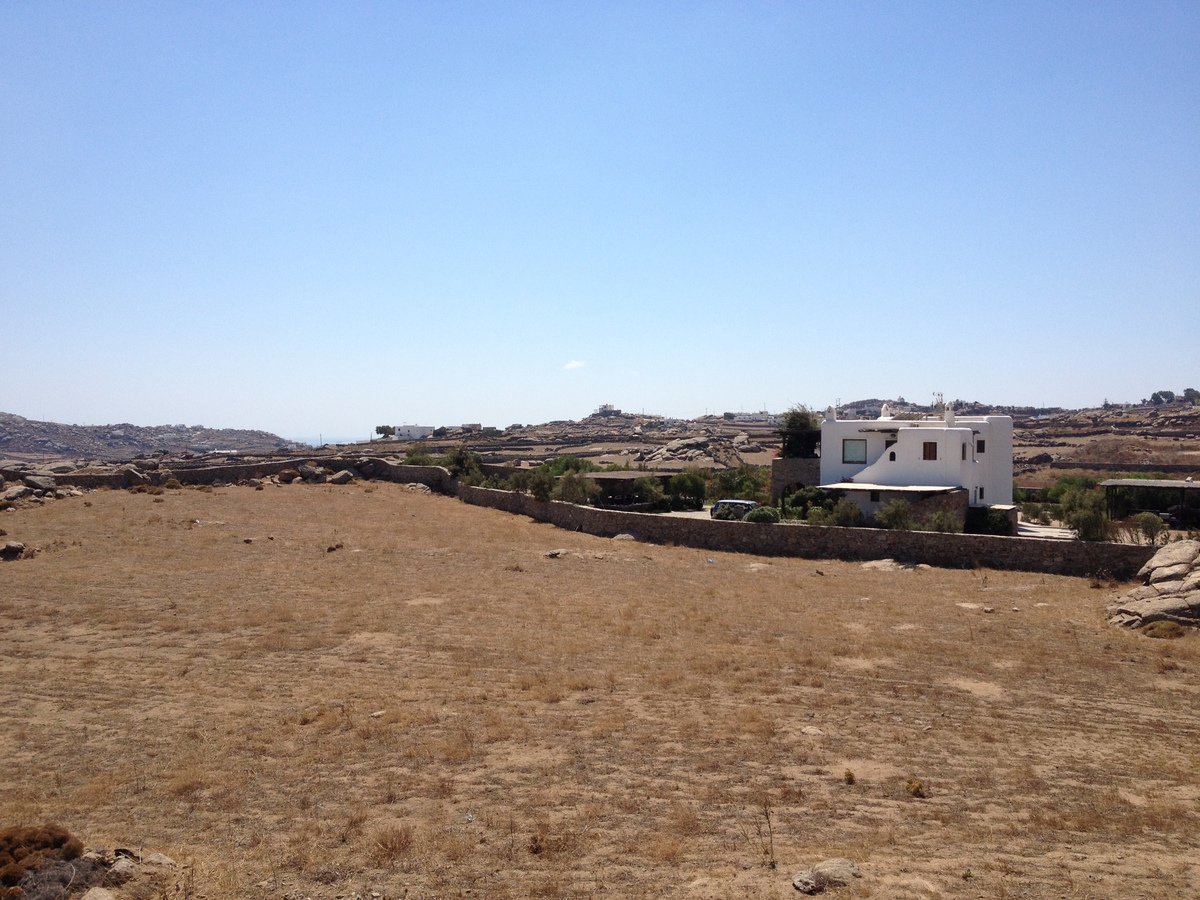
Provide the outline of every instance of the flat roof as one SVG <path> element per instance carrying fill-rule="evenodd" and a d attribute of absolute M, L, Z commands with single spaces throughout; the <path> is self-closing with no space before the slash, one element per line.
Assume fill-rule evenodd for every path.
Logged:
<path fill-rule="evenodd" d="M 859 491 L 865 490 L 876 491 L 926 493 L 935 492 L 948 492 L 966 489 L 960 486 L 947 486 L 941 485 L 933 486 L 893 485 L 874 484 L 854 482 L 841 482 L 837 483 L 820 485 L 822 489 L 832 490 Z"/>
<path fill-rule="evenodd" d="M 1186 480 L 1144 479 L 1109 479 L 1100 483 L 1100 486 L 1109 487 L 1142 487 L 1176 489 L 1200 489 L 1200 483 Z"/>

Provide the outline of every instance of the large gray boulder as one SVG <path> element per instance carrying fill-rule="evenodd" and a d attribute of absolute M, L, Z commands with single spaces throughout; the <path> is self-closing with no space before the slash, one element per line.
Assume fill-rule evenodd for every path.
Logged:
<path fill-rule="evenodd" d="M 820 893 L 830 887 L 839 887 L 849 885 L 853 879 L 862 877 L 862 873 L 853 861 L 845 858 L 833 858 L 819 863 L 808 869 L 798 872 L 793 879 L 793 887 L 797 890 L 809 895 Z"/>
<path fill-rule="evenodd" d="M 1139 572 L 1144 584 L 1131 590 L 1108 608 L 1110 624 L 1134 628 L 1140 628 L 1157 621 L 1169 621 L 1185 626 L 1200 627 L 1200 541 L 1178 541 L 1161 548 Z"/>
<path fill-rule="evenodd" d="M 23 478 L 23 483 L 28 487 L 34 490 L 50 491 L 54 491 L 57 485 L 53 476 L 47 475 L 28 475 Z"/>

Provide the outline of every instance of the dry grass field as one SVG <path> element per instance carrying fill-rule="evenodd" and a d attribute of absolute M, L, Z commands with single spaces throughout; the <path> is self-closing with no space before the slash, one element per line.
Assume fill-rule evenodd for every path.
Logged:
<path fill-rule="evenodd" d="M 168 491 L 162 496 L 105 491 L 0 516 L 9 537 L 40 549 L 34 558 L 0 565 L 0 825 L 59 821 L 91 847 L 141 847 L 170 854 L 185 866 L 175 881 L 125 891 L 140 897 L 489 897 L 789 897 L 793 871 L 832 855 L 856 859 L 865 876 L 838 897 L 1183 897 L 1200 893 L 1200 861 L 1194 852 L 1200 794 L 1199 640 L 1157 641 L 1106 627 L 1102 611 L 1114 588 L 1078 579 L 995 571 L 871 570 L 856 564 L 752 557 L 600 539 L 385 484 Z"/>

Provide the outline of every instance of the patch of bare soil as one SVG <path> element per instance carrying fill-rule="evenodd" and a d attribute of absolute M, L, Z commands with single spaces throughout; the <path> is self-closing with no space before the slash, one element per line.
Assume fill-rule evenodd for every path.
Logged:
<path fill-rule="evenodd" d="M 750 557 L 597 539 L 390 484 L 170 491 L 161 496 L 106 491 L 0 515 L 9 535 L 41 552 L 0 566 L 0 826 L 58 821 L 90 846 L 148 847 L 167 853 L 192 873 L 181 897 L 336 897 L 376 891 L 382 896 L 777 898 L 792 895 L 791 873 L 829 856 L 853 858 L 864 874 L 838 897 L 1168 897 L 1200 893 L 1194 838 L 1200 792 L 1197 637 L 1158 642 L 1103 624 L 1108 593 L 1083 580 L 1007 572 L 866 569 L 853 564 Z"/>

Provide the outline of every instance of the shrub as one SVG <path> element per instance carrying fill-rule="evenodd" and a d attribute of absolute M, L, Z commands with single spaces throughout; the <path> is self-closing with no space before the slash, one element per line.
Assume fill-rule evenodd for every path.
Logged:
<path fill-rule="evenodd" d="M 482 480 L 482 457 L 477 453 L 470 450 L 463 444 L 450 449 L 442 459 L 441 463 L 449 472 L 452 478 L 461 480 L 471 477 L 476 477 Z"/>
<path fill-rule="evenodd" d="M 778 430 L 781 441 L 780 456 L 786 458 L 810 458 L 814 456 L 816 448 L 820 441 L 821 417 L 801 403 L 788 409 Z"/>
<path fill-rule="evenodd" d="M 178 490 L 182 489 L 182 485 L 177 478 L 171 477 L 163 484 L 164 488 L 171 490 Z"/>
<path fill-rule="evenodd" d="M 862 524 L 863 518 L 861 511 L 854 503 L 843 498 L 836 503 L 831 513 L 833 524 L 843 527 L 854 527 Z"/>
<path fill-rule="evenodd" d="M 693 470 L 688 470 L 675 475 L 671 478 L 668 485 L 669 493 L 683 501 L 683 504 L 695 509 L 702 509 L 706 490 L 706 482 L 703 476 Z"/>
<path fill-rule="evenodd" d="M 575 504 L 586 505 L 591 503 L 600 495 L 600 489 L 594 480 L 588 478 L 579 471 L 571 471 L 559 478 L 552 495 L 556 499 Z"/>
<path fill-rule="evenodd" d="M 633 483 L 631 489 L 634 497 L 641 503 L 658 503 L 665 499 L 665 493 L 659 479 L 647 475 L 636 479 Z"/>
<path fill-rule="evenodd" d="M 808 511 L 806 519 L 809 524 L 819 526 L 832 525 L 832 514 L 827 510 L 822 507 L 814 507 Z"/>
<path fill-rule="evenodd" d="M 1061 495 L 1060 505 L 1062 521 L 1077 533 L 1079 539 L 1087 541 L 1101 541 L 1109 539 L 1110 525 L 1106 510 L 1105 498 L 1102 493 L 1091 488 L 1071 487 Z"/>
<path fill-rule="evenodd" d="M 404 462 L 405 465 L 422 466 L 430 466 L 435 465 L 435 460 L 429 453 L 423 450 L 415 448 L 411 448 L 406 451 Z"/>
<path fill-rule="evenodd" d="M 773 507 L 769 506 L 758 506 L 748 511 L 742 518 L 743 521 L 761 524 L 774 524 L 779 522 L 781 518 L 779 511 Z"/>
<path fill-rule="evenodd" d="M 877 525 L 886 529 L 901 531 L 911 530 L 913 526 L 912 504 L 902 499 L 894 499 L 884 504 L 874 515 L 874 520 Z"/>
<path fill-rule="evenodd" d="M 555 489 L 555 478 L 547 466 L 541 466 L 532 473 L 529 477 L 528 487 L 530 494 L 540 501 L 549 501 Z"/>
<path fill-rule="evenodd" d="M 1137 529 L 1145 538 L 1147 543 L 1152 545 L 1157 543 L 1160 536 L 1169 529 L 1157 513 L 1146 511 L 1133 516 L 1133 523 Z"/>
<path fill-rule="evenodd" d="M 725 521 L 739 521 L 744 517 L 745 513 L 740 507 L 726 506 L 718 508 L 713 511 L 712 518 Z"/>
<path fill-rule="evenodd" d="M 928 517 L 925 523 L 926 530 L 944 533 L 955 533 L 962 530 L 955 516 L 949 512 L 944 510 L 938 510 Z"/>
<path fill-rule="evenodd" d="M 1148 624 L 1140 629 L 1142 634 L 1150 638 L 1163 639 L 1173 639 L 1183 637 L 1185 633 L 1185 629 L 1176 622 L 1160 620 Z"/>
<path fill-rule="evenodd" d="M 570 472 L 583 473 L 597 470 L 597 466 L 589 461 L 573 455 L 565 455 L 554 459 L 546 464 L 553 475 L 560 476 Z"/>

